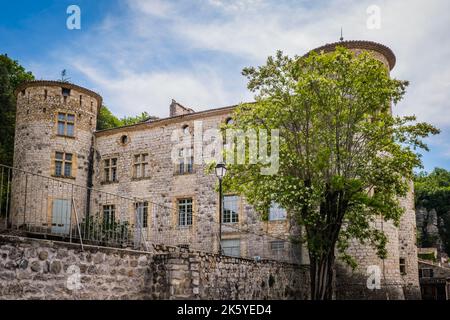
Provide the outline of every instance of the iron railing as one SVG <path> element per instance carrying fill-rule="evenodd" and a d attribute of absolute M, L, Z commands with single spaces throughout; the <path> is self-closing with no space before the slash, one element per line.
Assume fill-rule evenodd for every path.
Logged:
<path fill-rule="evenodd" d="M 151 251 L 157 245 L 176 246 L 217 253 L 219 249 L 219 223 L 213 212 L 208 215 L 193 212 L 191 225 L 181 226 L 177 223 L 178 209 L 165 203 L 158 203 L 152 199 L 132 198 L 76 184 L 61 178 L 49 177 L 0 164 L 0 215 L 3 229 L 16 230 L 30 237 L 56 238 L 65 241 L 103 246 L 129 248 Z M 222 224 L 223 239 L 230 244 L 222 247 L 224 255 L 232 255 L 255 259 L 269 259 L 297 263 L 301 263 L 301 246 L 295 243 L 287 236 L 275 236 L 265 232 L 257 231 L 254 225 Z M 234 243 L 227 234 L 238 235 L 239 241 Z"/>

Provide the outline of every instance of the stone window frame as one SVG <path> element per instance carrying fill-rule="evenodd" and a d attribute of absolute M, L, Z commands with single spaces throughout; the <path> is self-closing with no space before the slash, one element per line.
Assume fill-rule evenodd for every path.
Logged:
<path fill-rule="evenodd" d="M 183 126 L 182 124 L 182 133 L 185 135 L 189 135 L 191 134 L 190 130 L 190 126 L 188 124 L 184 124 Z"/>
<path fill-rule="evenodd" d="M 106 157 L 101 160 L 102 162 L 102 183 L 104 184 L 117 183 L 119 182 L 118 175 L 119 171 L 118 169 L 119 157 L 117 156 L 109 156 L 111 157 Z M 113 165 L 113 163 L 115 159 L 115 163 Z"/>
<path fill-rule="evenodd" d="M 55 151 L 52 155 L 52 172 L 51 176 L 53 177 L 60 178 L 75 179 L 76 165 L 76 156 L 74 153 L 70 152 L 59 151 Z M 70 169 L 70 174 L 68 175 L 66 174 L 68 165 Z M 60 175 L 57 171 L 58 169 L 58 164 L 60 167 Z"/>
<path fill-rule="evenodd" d="M 188 228 L 193 226 L 194 222 L 194 201 L 193 197 L 180 197 L 176 199 L 177 217 L 177 224 L 178 228 Z M 181 219 L 180 205 L 184 205 L 186 208 L 189 204 L 188 203 L 182 204 L 180 204 L 180 201 L 188 201 L 186 200 L 190 200 L 190 220 L 188 213 L 184 213 L 185 217 L 185 223 L 181 224 Z"/>
<path fill-rule="evenodd" d="M 63 110 L 57 110 L 55 115 L 56 121 L 56 136 L 74 139 L 76 135 L 76 117 L 75 113 L 70 112 Z M 69 126 L 72 126 L 72 135 L 68 134 L 68 130 Z M 60 124 L 64 125 L 63 126 L 63 133 L 60 132 Z M 73 120 L 69 120 L 69 116 L 73 117 Z M 62 114 L 64 118 L 59 117 L 61 116 Z"/>
<path fill-rule="evenodd" d="M 135 180 L 140 180 L 149 178 L 149 172 L 148 174 L 149 164 L 149 153 L 147 152 L 138 152 L 140 153 L 135 153 L 134 152 L 132 162 L 133 160 L 132 173 L 132 179 Z M 140 175 L 138 176 L 137 172 L 140 172 Z"/>
<path fill-rule="evenodd" d="M 131 140 L 130 135 L 127 133 L 123 133 L 125 134 L 120 135 L 119 139 L 117 141 L 118 144 L 122 146 L 126 146 L 126 145 L 130 144 Z"/>
<path fill-rule="evenodd" d="M 194 160 L 194 151 L 193 147 L 184 147 L 178 149 L 178 158 L 175 164 L 175 170 L 174 174 L 177 175 L 184 175 L 193 174 L 195 173 L 194 166 L 195 161 Z M 185 152 L 187 150 L 190 152 Z"/>
<path fill-rule="evenodd" d="M 223 195 L 222 204 L 222 209 L 223 211 L 221 224 L 228 224 L 232 225 L 241 223 L 242 218 L 239 217 L 242 216 L 242 197 L 237 194 L 225 194 Z M 237 217 L 234 220 L 232 214 L 228 215 L 230 219 L 226 219 L 225 208 L 225 198 L 227 198 L 228 197 L 235 197 L 237 198 L 236 205 L 238 211 L 235 216 Z M 225 220 L 229 220 L 230 221 L 225 221 Z"/>
<path fill-rule="evenodd" d="M 406 258 L 402 257 L 400 257 L 399 260 L 399 270 L 401 275 L 405 275 L 407 274 L 406 263 Z"/>

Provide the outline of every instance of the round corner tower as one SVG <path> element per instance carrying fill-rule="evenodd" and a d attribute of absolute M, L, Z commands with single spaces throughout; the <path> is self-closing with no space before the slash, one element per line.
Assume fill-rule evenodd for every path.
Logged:
<path fill-rule="evenodd" d="M 397 228 L 392 221 L 385 221 L 381 218 L 375 221 L 375 227 L 385 232 L 388 240 L 386 247 L 388 253 L 386 259 L 380 259 L 377 255 L 375 249 L 367 244 L 362 244 L 354 240 L 347 252 L 356 259 L 358 266 L 354 271 L 343 262 L 337 262 L 336 279 L 337 299 L 420 299 L 420 290 L 418 276 L 418 266 L 416 240 L 416 227 L 413 188 L 414 184 L 410 183 L 410 190 L 406 197 L 399 199 L 401 204 L 405 211 Z M 334 51 L 336 47 L 341 46 L 351 50 L 357 54 L 367 50 L 376 59 L 382 62 L 390 72 L 395 66 L 396 58 L 392 50 L 386 46 L 372 41 L 360 41 L 342 41 L 328 44 L 312 50 L 319 53 L 325 53 Z M 370 274 L 374 275 L 373 270 L 379 270 L 381 278 L 380 288 L 369 288 L 368 281 Z"/>
<path fill-rule="evenodd" d="M 55 223 L 54 213 L 52 208 L 56 206 L 72 208 L 72 203 L 78 203 L 82 207 L 85 203 L 87 189 L 82 189 L 89 186 L 91 178 L 91 157 L 98 114 L 102 105 L 102 99 L 100 95 L 88 89 L 66 82 L 41 80 L 28 82 L 18 87 L 15 93 L 17 98 L 17 106 L 14 153 L 14 165 L 16 169 L 13 181 L 14 192 L 12 202 L 12 224 L 24 226 L 54 227 Z M 74 191 L 72 185 L 82 186 Z M 67 225 L 60 230 L 67 231 Z M 54 184 L 59 181 L 58 188 Z M 64 225 L 64 222 L 56 225 Z"/>

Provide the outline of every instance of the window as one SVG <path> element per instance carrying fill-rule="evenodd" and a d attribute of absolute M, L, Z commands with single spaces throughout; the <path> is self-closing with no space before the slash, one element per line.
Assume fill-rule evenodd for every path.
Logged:
<path fill-rule="evenodd" d="M 236 223 L 238 222 L 239 212 L 239 198 L 240 197 L 232 195 L 234 196 L 224 196 L 223 201 L 223 206 L 222 223 Z"/>
<path fill-rule="evenodd" d="M 66 88 L 62 88 L 62 95 L 65 97 L 70 96 L 71 90 L 72 89 Z"/>
<path fill-rule="evenodd" d="M 123 135 L 120 139 L 121 144 L 123 144 L 123 145 L 127 144 L 129 140 L 127 135 Z"/>
<path fill-rule="evenodd" d="M 234 122 L 232 118 L 227 118 L 225 123 L 228 125 L 232 125 Z"/>
<path fill-rule="evenodd" d="M 68 136 L 73 137 L 74 135 L 74 129 L 75 115 L 71 114 L 63 113 L 58 113 L 58 123 L 57 134 L 61 136 Z"/>
<path fill-rule="evenodd" d="M 182 128 L 183 132 L 183 134 L 188 135 L 190 134 L 189 126 L 188 125 L 184 125 Z"/>
<path fill-rule="evenodd" d="M 137 227 L 140 228 L 147 228 L 148 226 L 148 202 L 138 202 L 140 203 L 136 203 L 136 209 Z"/>
<path fill-rule="evenodd" d="M 179 149 L 178 160 L 178 162 L 176 168 L 176 172 L 181 175 L 184 174 L 193 173 L 193 163 L 194 165 L 193 149 L 191 148 L 187 149 L 185 148 L 183 149 Z"/>
<path fill-rule="evenodd" d="M 192 198 L 188 198 L 186 199 L 179 199 L 178 202 L 178 225 L 181 226 L 188 226 L 192 225 L 192 218 L 193 214 L 192 209 Z"/>
<path fill-rule="evenodd" d="M 270 208 L 269 209 L 269 221 L 285 220 L 287 215 L 286 211 L 285 209 L 280 207 L 277 203 L 273 202 Z"/>
<path fill-rule="evenodd" d="M 103 222 L 104 228 L 110 228 L 114 227 L 115 217 L 115 205 L 104 205 L 103 208 Z"/>
<path fill-rule="evenodd" d="M 399 263 L 400 271 L 401 275 L 405 275 L 406 273 L 406 263 L 405 258 L 401 258 L 399 259 Z"/>
<path fill-rule="evenodd" d="M 148 164 L 148 154 L 146 153 L 144 154 L 139 154 L 134 156 L 134 157 L 133 178 L 137 179 L 146 177 L 147 170 Z"/>
<path fill-rule="evenodd" d="M 63 102 L 66 103 L 67 101 L 67 97 L 70 96 L 71 90 L 72 89 L 66 88 L 62 88 L 62 90 Z"/>
<path fill-rule="evenodd" d="M 228 240 L 223 240 L 221 241 L 222 251 L 223 255 L 237 257 L 241 256 L 240 255 L 240 240 L 238 239 L 226 239 Z"/>
<path fill-rule="evenodd" d="M 104 182 L 116 182 L 118 181 L 117 176 L 117 158 L 110 158 L 112 159 L 108 159 L 104 160 Z"/>
<path fill-rule="evenodd" d="M 46 88 L 44 91 L 44 99 L 47 100 L 48 96 L 48 91 Z"/>
<path fill-rule="evenodd" d="M 283 251 L 284 249 L 284 241 L 282 240 L 278 240 L 270 242 L 270 247 L 272 251 L 276 252 Z"/>
<path fill-rule="evenodd" d="M 55 154 L 55 176 L 60 177 L 72 177 L 72 168 L 73 156 L 71 153 L 57 152 Z"/>
<path fill-rule="evenodd" d="M 422 268 L 424 269 L 419 269 L 419 278 L 433 278 L 434 274 L 433 269 L 429 268 Z"/>

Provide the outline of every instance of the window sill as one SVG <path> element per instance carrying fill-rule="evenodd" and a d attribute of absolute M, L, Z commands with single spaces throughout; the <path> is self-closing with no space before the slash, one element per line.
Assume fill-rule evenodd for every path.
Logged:
<path fill-rule="evenodd" d="M 150 180 L 151 177 L 147 176 L 149 177 L 138 177 L 140 178 L 133 177 L 131 180 L 134 182 L 145 180 Z"/>
<path fill-rule="evenodd" d="M 187 230 L 192 229 L 192 225 L 184 225 L 182 226 L 178 225 L 178 229 L 183 230 Z"/>
<path fill-rule="evenodd" d="M 76 178 L 72 176 L 66 176 L 60 175 L 62 176 L 55 175 L 51 175 L 51 177 L 56 178 L 68 179 L 75 180 Z"/>
<path fill-rule="evenodd" d="M 172 175 L 177 176 L 184 176 L 191 175 L 195 174 L 194 170 L 193 172 L 188 172 L 182 173 L 176 172 Z"/>
<path fill-rule="evenodd" d="M 75 136 L 71 136 L 65 135 L 56 134 L 56 137 L 59 137 L 71 139 L 76 139 L 76 137 Z"/>
<path fill-rule="evenodd" d="M 276 220 L 268 220 L 269 223 L 281 223 L 279 224 L 284 223 L 288 220 L 286 219 L 278 219 Z"/>
<path fill-rule="evenodd" d="M 119 181 L 103 181 L 102 180 L 101 185 L 106 185 L 115 184 L 119 183 Z"/>

